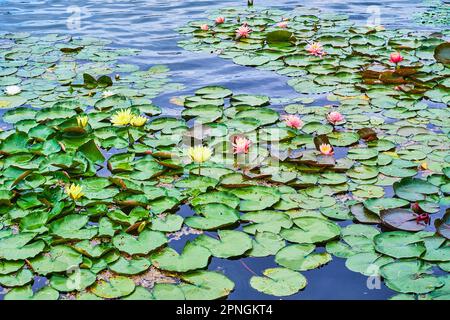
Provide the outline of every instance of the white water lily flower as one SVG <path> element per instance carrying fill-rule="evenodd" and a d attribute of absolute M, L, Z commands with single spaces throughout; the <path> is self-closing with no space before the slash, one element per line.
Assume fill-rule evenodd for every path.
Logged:
<path fill-rule="evenodd" d="M 8 95 L 13 96 L 11 95 L 16 95 L 20 93 L 22 91 L 20 87 L 15 85 L 11 85 L 13 86 L 7 86 L 5 90 L 5 93 Z"/>

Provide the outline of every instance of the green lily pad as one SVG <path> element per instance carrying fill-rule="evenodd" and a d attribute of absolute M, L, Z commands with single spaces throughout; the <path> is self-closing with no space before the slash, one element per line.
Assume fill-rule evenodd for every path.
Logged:
<path fill-rule="evenodd" d="M 395 183 L 394 183 L 393 187 L 396 195 L 401 198 L 411 201 L 425 200 L 426 195 L 434 194 L 439 192 L 439 188 L 424 180 L 419 179 L 415 178 L 405 178 L 400 181 Z"/>
<path fill-rule="evenodd" d="M 4 300 L 56 300 L 60 297 L 58 291 L 48 286 L 44 287 L 34 293 L 30 285 L 22 287 L 14 288 L 10 291 L 4 296 Z"/>
<path fill-rule="evenodd" d="M 193 228 L 203 230 L 210 230 L 219 228 L 233 224 L 239 220 L 239 215 L 238 211 L 226 205 L 218 203 L 212 203 L 208 204 L 195 207 L 195 210 L 198 216 L 187 217 L 185 220 L 185 224 Z"/>
<path fill-rule="evenodd" d="M 221 273 L 201 270 L 187 273 L 181 275 L 181 279 L 185 282 L 180 284 L 180 288 L 183 292 L 186 300 L 214 300 L 228 296 L 234 289 L 234 283 Z"/>
<path fill-rule="evenodd" d="M 223 191 L 212 191 L 214 192 L 210 192 L 204 193 L 199 195 L 193 199 L 192 198 L 191 204 L 194 206 L 203 205 L 211 203 L 221 203 L 233 208 L 235 208 L 239 205 L 240 201 L 236 196 L 231 193 Z"/>
<path fill-rule="evenodd" d="M 243 230 L 248 233 L 253 234 L 257 232 L 264 232 L 266 231 L 278 234 L 282 228 L 290 228 L 293 224 L 289 216 L 282 212 L 278 211 L 266 210 L 261 210 L 263 211 L 248 212 L 241 216 L 241 221 L 248 221 L 252 223 L 243 227 Z"/>
<path fill-rule="evenodd" d="M 96 280 L 96 275 L 90 271 L 85 269 L 78 269 L 71 273 L 67 276 L 58 275 L 56 274 L 51 277 L 50 282 L 51 287 L 61 292 L 81 291 L 93 284 Z"/>
<path fill-rule="evenodd" d="M 309 217 L 301 217 L 293 220 L 296 227 L 289 229 L 283 229 L 279 234 L 286 240 L 296 243 L 319 243 L 327 241 L 332 239 L 336 237 L 340 234 L 340 229 L 338 225 L 330 221 L 321 218 Z"/>
<path fill-rule="evenodd" d="M 390 209 L 394 209 L 398 208 L 403 207 L 409 204 L 409 202 L 403 199 L 393 198 L 375 198 L 371 199 L 368 199 L 363 202 L 365 208 L 379 215 L 381 211 Z"/>
<path fill-rule="evenodd" d="M 261 186 L 251 186 L 249 187 L 245 187 L 232 190 L 232 193 L 236 196 L 241 199 L 239 207 L 240 211 L 250 211 L 263 210 L 273 205 L 280 200 L 280 193 L 272 188 Z"/>
<path fill-rule="evenodd" d="M 126 275 L 133 275 L 141 273 L 148 269 L 151 265 L 151 263 L 148 259 L 144 258 L 135 258 L 128 260 L 122 257 L 121 257 L 108 267 L 117 274 Z"/>
<path fill-rule="evenodd" d="M 14 261 L 26 259 L 31 258 L 35 256 L 44 250 L 45 244 L 42 240 L 40 240 L 30 243 L 30 241 L 34 239 L 36 235 L 35 233 L 20 233 L 15 235 L 10 235 L 6 237 L 0 239 L 0 257 L 5 259 Z"/>
<path fill-rule="evenodd" d="M 4 287 L 14 287 L 23 286 L 27 284 L 32 281 L 33 277 L 33 273 L 30 270 L 26 269 L 21 269 L 20 271 L 14 274 L 0 275 L 0 284 Z"/>
<path fill-rule="evenodd" d="M 450 43 L 449 45 L 448 41 L 437 46 L 434 51 L 434 57 L 438 63 L 439 62 L 445 64 L 450 64 Z"/>
<path fill-rule="evenodd" d="M 380 272 L 381 275 L 385 280 L 386 285 L 393 290 L 403 293 L 412 293 L 421 294 L 430 292 L 435 289 L 443 286 L 444 282 L 438 278 L 428 273 L 430 268 L 428 264 L 418 260 L 407 260 L 405 261 L 397 261 L 389 263 L 381 267 Z"/>
<path fill-rule="evenodd" d="M 360 252 L 362 253 L 357 253 L 351 256 L 346 260 L 345 264 L 348 269 L 352 271 L 360 273 L 367 276 L 378 276 L 379 272 L 379 268 L 388 263 L 389 263 L 395 260 L 390 257 L 379 254 L 372 252 Z"/>
<path fill-rule="evenodd" d="M 67 239 L 75 239 L 79 240 L 90 239 L 94 237 L 97 233 L 97 228 L 83 228 L 87 224 L 89 220 L 89 216 L 82 216 L 78 214 L 72 214 L 64 217 L 53 222 L 50 226 L 50 232 L 55 235 Z"/>
<path fill-rule="evenodd" d="M 152 265 L 162 270 L 178 272 L 185 272 L 205 268 L 208 264 L 211 253 L 207 248 L 192 242 L 187 242 L 182 253 L 178 254 L 174 249 L 167 247 L 151 256 Z"/>

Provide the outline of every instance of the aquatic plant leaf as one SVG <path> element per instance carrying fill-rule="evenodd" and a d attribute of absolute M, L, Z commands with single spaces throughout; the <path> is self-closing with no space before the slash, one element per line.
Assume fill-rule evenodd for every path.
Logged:
<path fill-rule="evenodd" d="M 23 261 L 13 261 L 1 260 L 0 263 L 0 275 L 6 275 L 17 271 L 21 268 L 23 267 L 24 263 Z"/>
<path fill-rule="evenodd" d="M 78 267 L 82 262 L 82 255 L 77 252 L 70 247 L 65 245 L 56 245 L 58 246 L 51 247 L 50 251 L 29 260 L 29 262 L 36 273 L 43 275 L 45 275 L 56 272 L 63 272 L 78 268 Z"/>
<path fill-rule="evenodd" d="M 38 240 L 34 242 L 30 243 L 30 241 L 34 239 L 36 235 L 35 233 L 18 233 L 20 234 L 11 235 L 1 238 L 0 239 L 0 257 L 7 260 L 11 260 L 15 261 L 20 260 L 31 258 L 35 256 L 44 250 L 45 244 L 42 240 Z"/>
<path fill-rule="evenodd" d="M 252 248 L 252 239 L 248 235 L 244 233 L 239 231 L 229 230 L 218 230 L 219 239 L 215 239 L 204 234 L 201 235 L 194 240 L 193 244 L 197 245 L 202 246 L 210 250 L 211 254 L 215 257 L 220 258 L 227 258 L 240 256 L 242 255 Z"/>
<path fill-rule="evenodd" d="M 133 292 L 135 288 L 135 284 L 131 279 L 121 276 L 115 276 L 108 279 L 108 281 L 102 280 L 99 281 L 93 285 L 91 291 L 96 295 L 102 298 L 111 299 L 117 298 L 121 297 L 126 296 Z"/>
<path fill-rule="evenodd" d="M 331 254 L 327 253 L 314 253 L 315 245 L 311 244 L 296 244 L 285 247 L 278 251 L 275 257 L 275 262 L 281 266 L 288 268 L 295 271 L 304 271 L 314 269 L 326 264 L 332 260 Z"/>
<path fill-rule="evenodd" d="M 30 270 L 26 269 L 21 269 L 21 270 L 14 274 L 0 275 L 0 284 L 4 287 L 18 287 L 23 286 L 27 284 L 32 281 L 33 277 L 33 273 Z"/>
<path fill-rule="evenodd" d="M 243 229 L 246 233 L 254 234 L 257 232 L 264 232 L 266 231 L 278 234 L 282 228 L 290 228 L 293 223 L 288 215 L 282 212 L 278 211 L 266 210 L 261 210 L 263 211 L 248 212 L 241 216 L 241 221 L 246 221 L 251 222 L 251 224 L 244 226 Z"/>
<path fill-rule="evenodd" d="M 381 211 L 390 209 L 394 209 L 398 208 L 403 207 L 409 204 L 407 200 L 395 198 L 375 198 L 371 199 L 366 199 L 363 203 L 365 208 L 378 215 L 379 215 Z"/>
<path fill-rule="evenodd" d="M 285 246 L 285 242 L 281 236 L 277 234 L 270 232 L 256 232 L 254 239 L 252 241 L 252 249 L 248 253 L 249 256 L 254 257 L 263 257 L 267 256 L 274 255 L 282 248 Z"/>
<path fill-rule="evenodd" d="M 185 218 L 185 224 L 192 228 L 203 230 L 211 230 L 216 229 L 227 226 L 233 224 L 239 220 L 239 215 L 238 211 L 226 205 L 218 203 L 208 203 L 210 204 L 201 205 L 194 208 L 198 215 Z"/>
<path fill-rule="evenodd" d="M 445 64 L 450 64 L 450 43 L 449 45 L 448 41 L 437 46 L 434 51 L 434 57 L 438 63 L 439 62 Z"/>
<path fill-rule="evenodd" d="M 346 261 L 345 264 L 348 269 L 352 271 L 357 272 L 367 276 L 374 276 L 378 274 L 379 268 L 388 263 L 389 263 L 395 260 L 390 257 L 380 254 L 373 252 L 361 252 L 350 256 Z"/>
<path fill-rule="evenodd" d="M 168 215 L 164 217 L 155 217 L 151 219 L 151 229 L 156 231 L 167 232 L 175 232 L 181 229 L 184 220 L 182 216 L 176 215 Z"/>
<path fill-rule="evenodd" d="M 379 252 L 395 258 L 405 258 L 420 257 L 424 253 L 426 249 L 422 238 L 416 234 L 404 231 L 394 231 L 390 232 L 386 232 L 376 235 L 374 238 L 375 249 Z"/>
<path fill-rule="evenodd" d="M 151 263 L 148 259 L 144 258 L 133 258 L 129 260 L 121 257 L 112 264 L 108 266 L 111 270 L 118 274 L 123 275 L 133 275 L 141 273 L 148 269 L 151 265 Z"/>
<path fill-rule="evenodd" d="M 253 276 L 250 280 L 250 285 L 255 289 L 266 294 L 277 296 L 288 296 L 296 293 L 302 289 L 307 286 L 307 281 L 305 277 L 301 274 L 297 272 L 287 269 L 283 268 L 273 268 L 267 269 L 263 272 L 264 277 Z"/>
<path fill-rule="evenodd" d="M 444 237 L 448 239 L 450 239 L 450 211 L 447 211 L 443 217 L 441 218 L 443 219 L 436 219 L 435 224 L 436 229 L 439 234 Z"/>
<path fill-rule="evenodd" d="M 296 226 L 290 229 L 284 229 L 279 233 L 285 240 L 296 243 L 319 243 L 327 241 L 332 239 L 336 237 L 340 234 L 340 227 L 336 224 L 330 221 L 321 218 L 311 217 L 302 217 L 292 220 Z"/>
<path fill-rule="evenodd" d="M 270 207 L 280 200 L 280 195 L 278 191 L 268 187 L 260 186 L 252 186 L 248 187 L 238 188 L 230 191 L 241 200 L 239 207 L 240 211 L 250 211 L 263 210 Z"/>
<path fill-rule="evenodd" d="M 395 183 L 394 183 L 393 187 L 396 195 L 404 199 L 411 201 L 425 200 L 426 195 L 434 194 L 439 192 L 439 188 L 424 180 L 419 179 L 415 178 L 405 178 L 400 181 Z"/>
<path fill-rule="evenodd" d="M 182 274 L 181 278 L 184 282 L 179 287 L 183 292 L 186 300 L 214 300 L 228 296 L 234 289 L 234 283 L 224 275 L 218 272 L 205 271 L 201 270 Z"/>
<path fill-rule="evenodd" d="M 176 182 L 175 186 L 179 188 L 197 189 L 202 192 L 206 192 L 207 188 L 214 187 L 218 184 L 218 180 L 209 177 L 201 176 L 190 176 L 188 177 L 183 179 Z"/>
<path fill-rule="evenodd" d="M 50 282 L 50 286 L 60 292 L 81 291 L 93 284 L 96 280 L 96 275 L 90 271 L 85 269 L 76 269 L 71 273 L 66 276 L 56 274 L 51 277 Z"/>
<path fill-rule="evenodd" d="M 153 265 L 159 269 L 168 271 L 181 272 L 185 272 L 205 268 L 208 264 L 211 253 L 208 249 L 194 242 L 187 242 L 181 254 L 178 254 L 174 249 L 167 247 L 160 251 L 153 254 L 150 259 Z"/>
<path fill-rule="evenodd" d="M 380 214 L 383 224 L 393 229 L 409 231 L 420 231 L 426 229 L 426 225 L 423 221 L 422 223 L 416 221 L 418 215 L 415 213 L 407 209 L 400 209 L 396 208 L 396 209 L 383 210 Z"/>
<path fill-rule="evenodd" d="M 82 216 L 78 214 L 71 214 L 57 220 L 50 224 L 50 232 L 55 235 L 67 239 L 76 239 L 81 240 L 90 239 L 94 237 L 97 233 L 97 228 L 84 228 L 89 220 L 89 216 Z"/>
<path fill-rule="evenodd" d="M 58 291 L 48 286 L 42 288 L 35 292 L 34 293 L 32 289 L 30 284 L 26 286 L 14 288 L 5 295 L 4 298 L 6 300 L 56 300 L 60 297 Z"/>
<path fill-rule="evenodd" d="M 406 260 L 402 261 L 396 261 L 386 264 L 380 268 L 380 274 L 385 280 L 386 285 L 393 290 L 403 293 L 412 293 L 421 294 L 430 292 L 435 289 L 443 286 L 444 282 L 438 278 L 428 273 L 430 265 L 420 260 Z"/>
<path fill-rule="evenodd" d="M 236 208 L 240 202 L 239 198 L 233 194 L 225 191 L 215 191 L 211 192 L 203 193 L 199 195 L 192 199 L 191 205 L 195 206 L 207 204 L 212 203 L 221 203 L 226 205 L 232 208 Z"/>
<path fill-rule="evenodd" d="M 131 255 L 144 255 L 149 253 L 154 250 L 159 248 L 165 244 L 166 244 L 167 240 L 165 236 L 162 232 L 146 230 L 144 230 L 136 237 L 126 233 L 122 233 L 117 235 L 113 237 L 112 241 L 114 246 L 121 251 Z"/>

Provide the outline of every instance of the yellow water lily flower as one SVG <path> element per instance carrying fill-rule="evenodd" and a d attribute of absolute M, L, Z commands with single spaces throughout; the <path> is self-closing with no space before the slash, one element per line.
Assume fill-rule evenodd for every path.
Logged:
<path fill-rule="evenodd" d="M 327 144 L 322 144 L 319 147 L 320 151 L 323 155 L 330 156 L 328 155 L 333 155 L 333 149 L 331 145 Z"/>
<path fill-rule="evenodd" d="M 76 201 L 77 200 L 81 198 L 85 194 L 81 191 L 83 190 L 82 186 L 76 184 L 72 184 L 67 186 L 66 185 L 65 190 L 66 194 L 72 199 Z"/>
<path fill-rule="evenodd" d="M 130 124 L 131 121 L 134 116 L 132 114 L 130 109 L 120 109 L 122 110 L 116 112 L 111 118 L 111 122 L 116 126 L 124 126 Z"/>
<path fill-rule="evenodd" d="M 428 170 L 429 167 L 428 166 L 427 162 L 424 162 L 420 164 L 420 168 L 423 170 Z"/>
<path fill-rule="evenodd" d="M 197 163 L 202 163 L 210 159 L 212 153 L 211 149 L 208 148 L 203 146 L 197 146 L 195 147 L 190 147 L 188 150 L 188 154 L 191 159 L 192 160 Z"/>
<path fill-rule="evenodd" d="M 130 122 L 132 126 L 139 127 L 143 126 L 146 123 L 147 119 L 146 117 L 142 116 L 133 116 Z"/>
<path fill-rule="evenodd" d="M 88 116 L 77 116 L 76 121 L 77 119 L 77 123 L 79 127 L 84 128 L 87 126 L 88 122 Z"/>

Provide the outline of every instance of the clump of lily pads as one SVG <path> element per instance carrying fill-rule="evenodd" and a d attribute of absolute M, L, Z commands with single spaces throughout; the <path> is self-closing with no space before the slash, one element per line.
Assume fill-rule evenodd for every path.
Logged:
<path fill-rule="evenodd" d="M 450 26 L 450 6 L 442 0 L 425 0 L 423 4 L 427 5 L 427 9 L 421 12 L 415 13 L 413 16 L 415 21 L 420 24 L 424 25 L 439 26 Z"/>
<path fill-rule="evenodd" d="M 429 175 L 430 182 L 418 178 L 418 183 L 400 178 L 400 184 L 394 188 L 398 198 L 384 197 L 383 188 L 375 185 L 380 174 L 377 162 L 385 156 L 396 160 L 394 143 L 388 143 L 389 148 L 376 148 L 383 145 L 381 132 L 370 141 L 375 144 L 362 148 L 366 135 L 355 133 L 344 147 L 349 147 L 348 156 L 340 159 L 315 144 L 318 139 L 330 146 L 336 145 L 336 133 L 352 133 L 352 129 L 344 129 L 347 118 L 324 114 L 314 122 L 305 117 L 285 117 L 269 108 L 270 98 L 263 96 L 235 94 L 223 87 L 205 87 L 182 99 L 184 108 L 182 118 L 152 117 L 141 126 L 133 126 L 130 122 L 117 119 L 138 117 L 138 107 L 115 105 L 108 111 L 95 107 L 85 114 L 89 121 L 80 120 L 77 110 L 69 116 L 57 113 L 50 116 L 36 111 L 28 127 L 5 131 L 0 147 L 3 161 L 2 220 L 0 251 L 3 266 L 0 283 L 9 290 L 4 299 L 56 299 L 69 293 L 79 299 L 171 299 L 212 299 L 227 296 L 235 289 L 232 281 L 220 272 L 207 270 L 211 257 L 228 258 L 273 256 L 279 266 L 249 280 L 252 287 L 267 294 L 282 296 L 293 294 L 307 286 L 307 277 L 300 272 L 324 266 L 333 259 L 331 254 L 347 258 L 350 270 L 356 254 L 366 254 L 368 267 L 374 261 L 393 263 L 397 259 L 420 257 L 445 268 L 447 234 L 429 232 L 412 239 L 408 231 L 380 232 L 373 227 L 356 224 L 342 229 L 335 221 L 350 220 L 385 224 L 385 210 L 401 208 L 409 215 L 415 215 L 408 209 L 412 200 L 431 213 L 439 206 L 439 199 L 446 191 L 439 186 L 450 178 L 442 173 Z M 217 233 L 217 238 L 202 233 L 187 243 L 181 252 L 174 250 L 168 240 L 171 234 L 180 231 L 184 225 L 196 230 Z M 174 281 L 155 283 L 152 288 L 144 287 L 132 277 L 148 272 L 152 267 Z M 368 228 L 363 232 L 355 230 L 358 236 L 367 237 L 367 245 L 354 248 L 346 230 L 354 225 Z M 121 151 L 105 158 L 113 146 L 104 142 L 110 137 L 102 135 L 106 130 L 126 141 Z M 36 292 L 29 291 L 34 275 L 48 277 L 48 285 Z M 182 204 L 191 205 L 196 215 L 183 218 L 177 211 Z M 432 292 L 441 288 L 442 278 L 431 275 L 433 286 L 425 286 Z M 374 239 L 378 234 L 395 239 L 396 244 Z M 422 243 L 422 247 L 403 253 L 409 243 Z M 416 222 L 413 216 L 409 225 L 426 226 L 422 221 Z M 318 252 L 317 247 L 325 245 L 330 253 Z M 343 201 L 338 198 L 345 193 L 354 200 Z M 354 210 L 362 201 L 364 215 Z M 415 288 L 398 292 L 425 293 Z M 358 262 L 355 271 L 368 273 Z M 233 230 L 242 223 L 243 231 Z M 326 131 L 318 131 L 322 126 L 329 127 Z M 394 228 L 402 230 L 403 226 L 394 224 Z M 443 253 L 435 254 L 440 247 Z"/>

